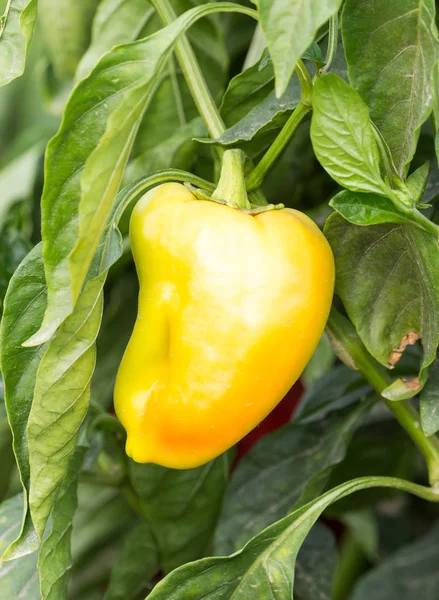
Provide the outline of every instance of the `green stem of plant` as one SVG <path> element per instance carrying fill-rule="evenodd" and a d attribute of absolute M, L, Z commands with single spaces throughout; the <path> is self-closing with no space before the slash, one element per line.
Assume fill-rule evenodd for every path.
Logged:
<path fill-rule="evenodd" d="M 176 54 L 195 103 L 206 124 L 210 134 L 214 138 L 220 137 L 226 129 L 216 105 L 211 95 L 194 53 L 186 35 L 181 35 L 176 44 Z M 174 21 L 177 17 L 170 0 L 152 0 L 152 4 L 159 15 L 163 23 L 167 25 Z"/>
<path fill-rule="evenodd" d="M 329 21 L 329 25 L 328 44 L 324 67 L 320 70 L 320 74 L 327 73 L 330 69 L 332 63 L 336 55 L 338 43 L 338 13 L 335 13 Z"/>
<path fill-rule="evenodd" d="M 358 577 L 364 569 L 367 564 L 367 560 L 361 548 L 350 531 L 346 531 L 341 541 L 339 555 L 333 581 L 331 598 L 334 600 L 346 600 L 351 592 Z"/>
<path fill-rule="evenodd" d="M 257 189 L 261 186 L 267 173 L 271 168 L 287 145 L 297 128 L 304 118 L 312 109 L 309 105 L 300 102 L 287 121 L 278 136 L 257 165 L 247 178 L 247 190 L 250 191 Z"/>
<path fill-rule="evenodd" d="M 226 128 L 215 103 L 211 95 L 202 72 L 199 66 L 198 62 L 186 35 L 181 35 L 176 44 L 176 51 L 177 57 L 194 101 L 201 115 L 205 122 L 211 136 L 215 139 L 221 136 Z M 172 5 L 170 0 L 150 0 L 165 26 L 171 23 L 178 17 Z M 238 5 L 228 4 L 224 4 L 224 11 L 233 12 L 239 12 L 247 15 L 257 20 L 257 13 L 255 10 Z"/>
<path fill-rule="evenodd" d="M 217 188 L 211 196 L 213 200 L 218 200 L 224 202 L 229 205 L 241 209 L 250 210 L 251 206 L 247 194 L 244 173 L 244 154 L 241 150 L 233 149 L 224 151 L 221 173 Z"/>
<path fill-rule="evenodd" d="M 308 71 L 306 67 L 301 59 L 299 59 L 296 66 L 295 70 L 300 82 L 301 88 L 301 103 L 302 103 L 310 107 L 312 106 L 312 99 L 313 85 L 312 80 Z"/>
<path fill-rule="evenodd" d="M 379 395 L 392 383 L 392 379 L 386 369 L 381 365 L 369 354 L 350 321 L 333 308 L 327 323 L 328 334 L 339 357 L 349 367 L 359 371 L 374 388 Z M 392 401 L 382 397 L 387 406 L 424 456 L 428 468 L 430 484 L 435 490 L 439 490 L 439 439 L 435 436 L 427 436 L 423 433 L 418 413 L 409 401 Z"/>

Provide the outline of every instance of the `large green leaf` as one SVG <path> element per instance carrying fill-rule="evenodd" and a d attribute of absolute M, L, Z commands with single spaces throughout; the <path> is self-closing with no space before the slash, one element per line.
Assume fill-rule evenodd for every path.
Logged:
<path fill-rule="evenodd" d="M 36 600 L 39 596 L 39 583 L 37 567 L 37 554 L 32 554 L 10 562 L 0 562 L 0 600 L 9 600 L 19 598 L 26 600 Z M 20 532 L 22 517 L 23 496 L 19 494 L 8 499 L 0 505 L 0 553 L 4 552 L 6 548 L 10 545 Z"/>
<path fill-rule="evenodd" d="M 4 85 L 19 76 L 24 72 L 25 62 L 29 44 L 32 36 L 36 18 L 37 8 L 37 0 L 10 0 L 7 4 L 5 13 L 0 19 L 0 86 Z"/>
<path fill-rule="evenodd" d="M 207 597 L 211 600 L 246 600 L 250 598 L 269 598 L 273 600 L 291 600 L 293 594 L 295 565 L 298 552 L 304 540 L 320 515 L 328 506 L 340 499 L 359 490 L 374 487 L 392 487 L 431 497 L 425 488 L 398 479 L 367 477 L 347 482 L 293 512 L 289 515 L 266 529 L 253 539 L 240 551 L 228 557 L 216 557 L 203 559 L 183 566 L 175 570 L 159 583 L 148 597 L 148 600 L 201 600 Z"/>
<path fill-rule="evenodd" d="M 294 587 L 294 592 L 300 597 L 309 600 L 332 600 L 332 582 L 335 570 L 337 559 L 336 542 L 334 534 L 326 527 L 318 521 L 305 539 L 297 557 Z"/>
<path fill-rule="evenodd" d="M 81 290 L 94 254 L 108 220 L 130 151 L 143 114 L 156 89 L 178 35 L 202 16 L 218 11 L 234 10 L 241 11 L 245 9 L 231 3 L 217 3 L 199 6 L 185 13 L 170 25 L 145 39 L 117 47 L 104 56 L 88 77 L 78 84 L 67 104 L 60 130 L 49 144 L 46 156 L 46 176 L 42 202 L 42 223 L 43 249 L 46 277 L 48 285 L 48 304 L 43 323 L 39 331 L 26 344 L 37 345 L 51 337 L 57 328 L 72 311 Z"/>
<path fill-rule="evenodd" d="M 390 368 L 397 363 L 407 345 L 412 344 L 421 338 L 423 349 L 423 357 L 420 378 L 401 382 L 400 394 L 410 396 L 419 391 L 425 374 L 424 369 L 434 360 L 439 337 L 439 325 L 437 317 L 439 309 L 439 283 L 437 275 L 439 267 L 439 248 L 435 237 L 409 225 L 401 224 L 387 224 L 364 227 L 351 224 L 335 213 L 327 221 L 325 231 L 334 253 L 336 264 L 336 286 L 348 313 L 367 349 L 382 364 Z"/>
<path fill-rule="evenodd" d="M 102 314 L 102 289 L 105 279 L 105 274 L 88 283 L 73 312 L 59 329 L 50 343 L 40 363 L 37 374 L 32 405 L 28 420 L 27 435 L 30 466 L 30 488 L 29 503 L 33 522 L 41 539 L 49 515 L 57 496 L 59 486 L 66 475 L 71 457 L 76 445 L 79 429 L 87 412 L 90 395 L 90 382 L 95 364 L 95 342 L 100 326 Z"/>
<path fill-rule="evenodd" d="M 26 429 L 31 408 L 38 367 L 46 349 L 44 345 L 33 349 L 25 349 L 21 345 L 37 328 L 43 317 L 46 304 L 46 288 L 41 253 L 41 244 L 30 252 L 15 272 L 6 295 L 0 333 L 2 371 L 5 385 L 5 402 L 13 437 L 14 451 L 24 491 L 24 518 L 27 514 L 28 495 L 30 472 Z M 37 545 L 36 535 L 29 517 L 23 520 L 23 526 L 20 538 L 22 543 L 15 551 L 11 545 L 10 558 L 35 551 Z"/>
<path fill-rule="evenodd" d="M 130 42 L 139 38 L 147 25 L 153 19 L 157 21 L 153 7 L 147 4 L 146 0 L 102 0 L 99 4 L 93 21 L 91 42 L 89 47 L 81 59 L 74 78 L 78 81 L 85 77 L 105 53 L 116 45 Z"/>
<path fill-rule="evenodd" d="M 372 598 L 376 600 L 412 600 L 417 597 L 427 600 L 436 600 L 438 595 L 439 581 L 439 572 L 437 568 L 437 563 L 439 543 L 439 527 L 437 523 L 430 533 L 419 540 L 401 549 L 384 559 L 382 563 L 370 572 L 363 576 L 353 594 L 352 600 L 368 600 Z"/>
<path fill-rule="evenodd" d="M 294 423 L 285 425 L 278 431 L 264 437 L 242 460 L 234 473 L 228 489 L 215 537 L 215 553 L 222 555 L 229 554 L 237 550 L 264 528 L 285 515 L 298 502 L 320 492 L 325 484 L 331 468 L 343 459 L 352 434 L 359 425 L 366 409 L 370 404 L 358 404 L 342 411 L 337 411 L 315 423 L 308 424 Z"/>
<path fill-rule="evenodd" d="M 314 150 L 319 161 L 328 173 L 341 185 L 352 191 L 369 192 L 386 195 L 386 186 L 380 175 L 380 159 L 377 145 L 367 106 L 358 93 L 339 77 L 332 73 L 319 79 L 314 86 L 313 99 L 313 113 L 311 127 L 311 137 Z"/>
<path fill-rule="evenodd" d="M 74 74 L 79 61 L 87 48 L 90 38 L 91 23 L 97 6 L 100 0 L 76 0 L 72 2 L 68 0 L 38 0 L 39 10 L 39 18 L 52 65 L 57 76 L 61 79 L 72 78 Z"/>
<path fill-rule="evenodd" d="M 432 81 L 432 70 L 438 56 L 438 39 L 435 21 L 435 0 L 393 0 L 389 2 L 370 0 L 365 4 L 362 0 L 346 0 L 343 13 L 343 38 L 351 83 L 369 106 L 371 117 L 383 135 L 391 151 L 394 163 L 402 178 L 414 153 L 420 128 L 430 112 L 433 98 Z"/>
<path fill-rule="evenodd" d="M 142 465 L 130 461 L 130 475 L 133 486 L 139 497 L 152 529 L 154 537 L 158 545 L 161 569 L 167 572 L 184 563 L 204 555 L 212 536 L 217 521 L 228 476 L 228 455 L 224 454 L 210 463 L 198 468 L 181 471 L 150 464 Z"/>
<path fill-rule="evenodd" d="M 294 69 L 298 60 L 312 42 L 319 27 L 325 23 L 333 14 L 337 12 L 341 4 L 341 0 L 309 0 L 305 2 L 301 0 L 259 0 L 258 4 L 261 26 L 265 36 L 274 67 L 276 78 L 276 93 L 279 98 L 285 91 Z"/>

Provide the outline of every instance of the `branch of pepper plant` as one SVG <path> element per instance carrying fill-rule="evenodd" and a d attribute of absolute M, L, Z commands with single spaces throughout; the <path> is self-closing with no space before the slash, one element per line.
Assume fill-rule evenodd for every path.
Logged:
<path fill-rule="evenodd" d="M 363 344 L 351 322 L 333 307 L 327 325 L 327 332 L 335 351 L 341 360 L 349 367 L 360 372 L 363 376 L 374 388 L 379 395 L 393 382 L 387 370 L 372 357 Z M 435 492 L 439 492 L 439 439 L 435 436 L 426 436 L 422 430 L 419 414 L 410 401 L 392 401 L 382 397 L 382 399 L 401 425 L 406 431 L 425 458 L 428 470 L 430 484 Z"/>

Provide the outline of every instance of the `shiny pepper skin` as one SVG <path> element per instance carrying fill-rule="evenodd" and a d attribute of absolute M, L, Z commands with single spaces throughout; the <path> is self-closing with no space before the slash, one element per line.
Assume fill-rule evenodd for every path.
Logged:
<path fill-rule="evenodd" d="M 334 263 L 330 246 L 316 225 L 302 213 L 289 209 L 267 211 L 254 216 L 216 202 L 199 200 L 182 184 L 168 183 L 151 190 L 140 199 L 131 216 L 130 239 L 140 284 L 138 317 L 118 373 L 115 390 L 115 410 L 127 433 L 126 452 L 137 462 L 151 462 L 177 469 L 192 468 L 207 462 L 231 447 L 257 425 L 276 406 L 300 375 L 310 358 L 324 329 L 333 295 Z"/>

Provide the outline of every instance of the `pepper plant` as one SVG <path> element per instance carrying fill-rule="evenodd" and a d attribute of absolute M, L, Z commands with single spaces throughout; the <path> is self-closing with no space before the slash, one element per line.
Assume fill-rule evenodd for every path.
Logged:
<path fill-rule="evenodd" d="M 189 0 L 0 0 L 0 271 L 2 396 L 0 406 L 0 599 L 55 600 L 214 600 L 274 599 L 321 600 L 437 600 L 439 596 L 439 361 L 436 357 L 439 340 L 439 181 L 437 127 L 439 116 L 439 43 L 434 0 L 268 0 L 225 2 Z M 128 234 L 131 211 L 145 193 L 165 182 L 183 183 L 196 202 L 220 205 L 254 220 L 293 208 L 315 222 L 327 238 L 335 260 L 335 293 L 326 329 L 300 379 L 268 417 L 262 409 L 253 421 L 262 423 L 231 448 L 238 421 L 226 421 L 227 440 L 200 466 L 177 469 L 149 462 L 135 462 L 125 453 L 126 433 L 112 406 L 116 375 L 137 317 L 139 286 Z M 248 374 L 248 380 L 268 382 L 289 350 L 273 347 L 262 368 Z M 248 264 L 249 277 L 258 270 L 259 254 L 247 249 L 235 261 Z M 304 361 L 307 331 L 291 341 L 289 352 Z M 237 306 L 202 307 L 212 319 L 226 319 Z M 170 232 L 191 226 L 169 212 Z M 201 357 L 193 383 L 209 377 Z M 154 319 L 150 320 L 144 344 L 155 340 Z M 230 356 L 238 355 L 240 339 L 237 333 Z M 137 366 L 123 386 L 142 374 Z M 194 415 L 189 407 L 181 429 Z M 242 397 L 243 408 L 254 398 Z M 330 280 L 325 266 L 320 278 Z M 321 301 L 322 286 L 313 295 Z"/>

